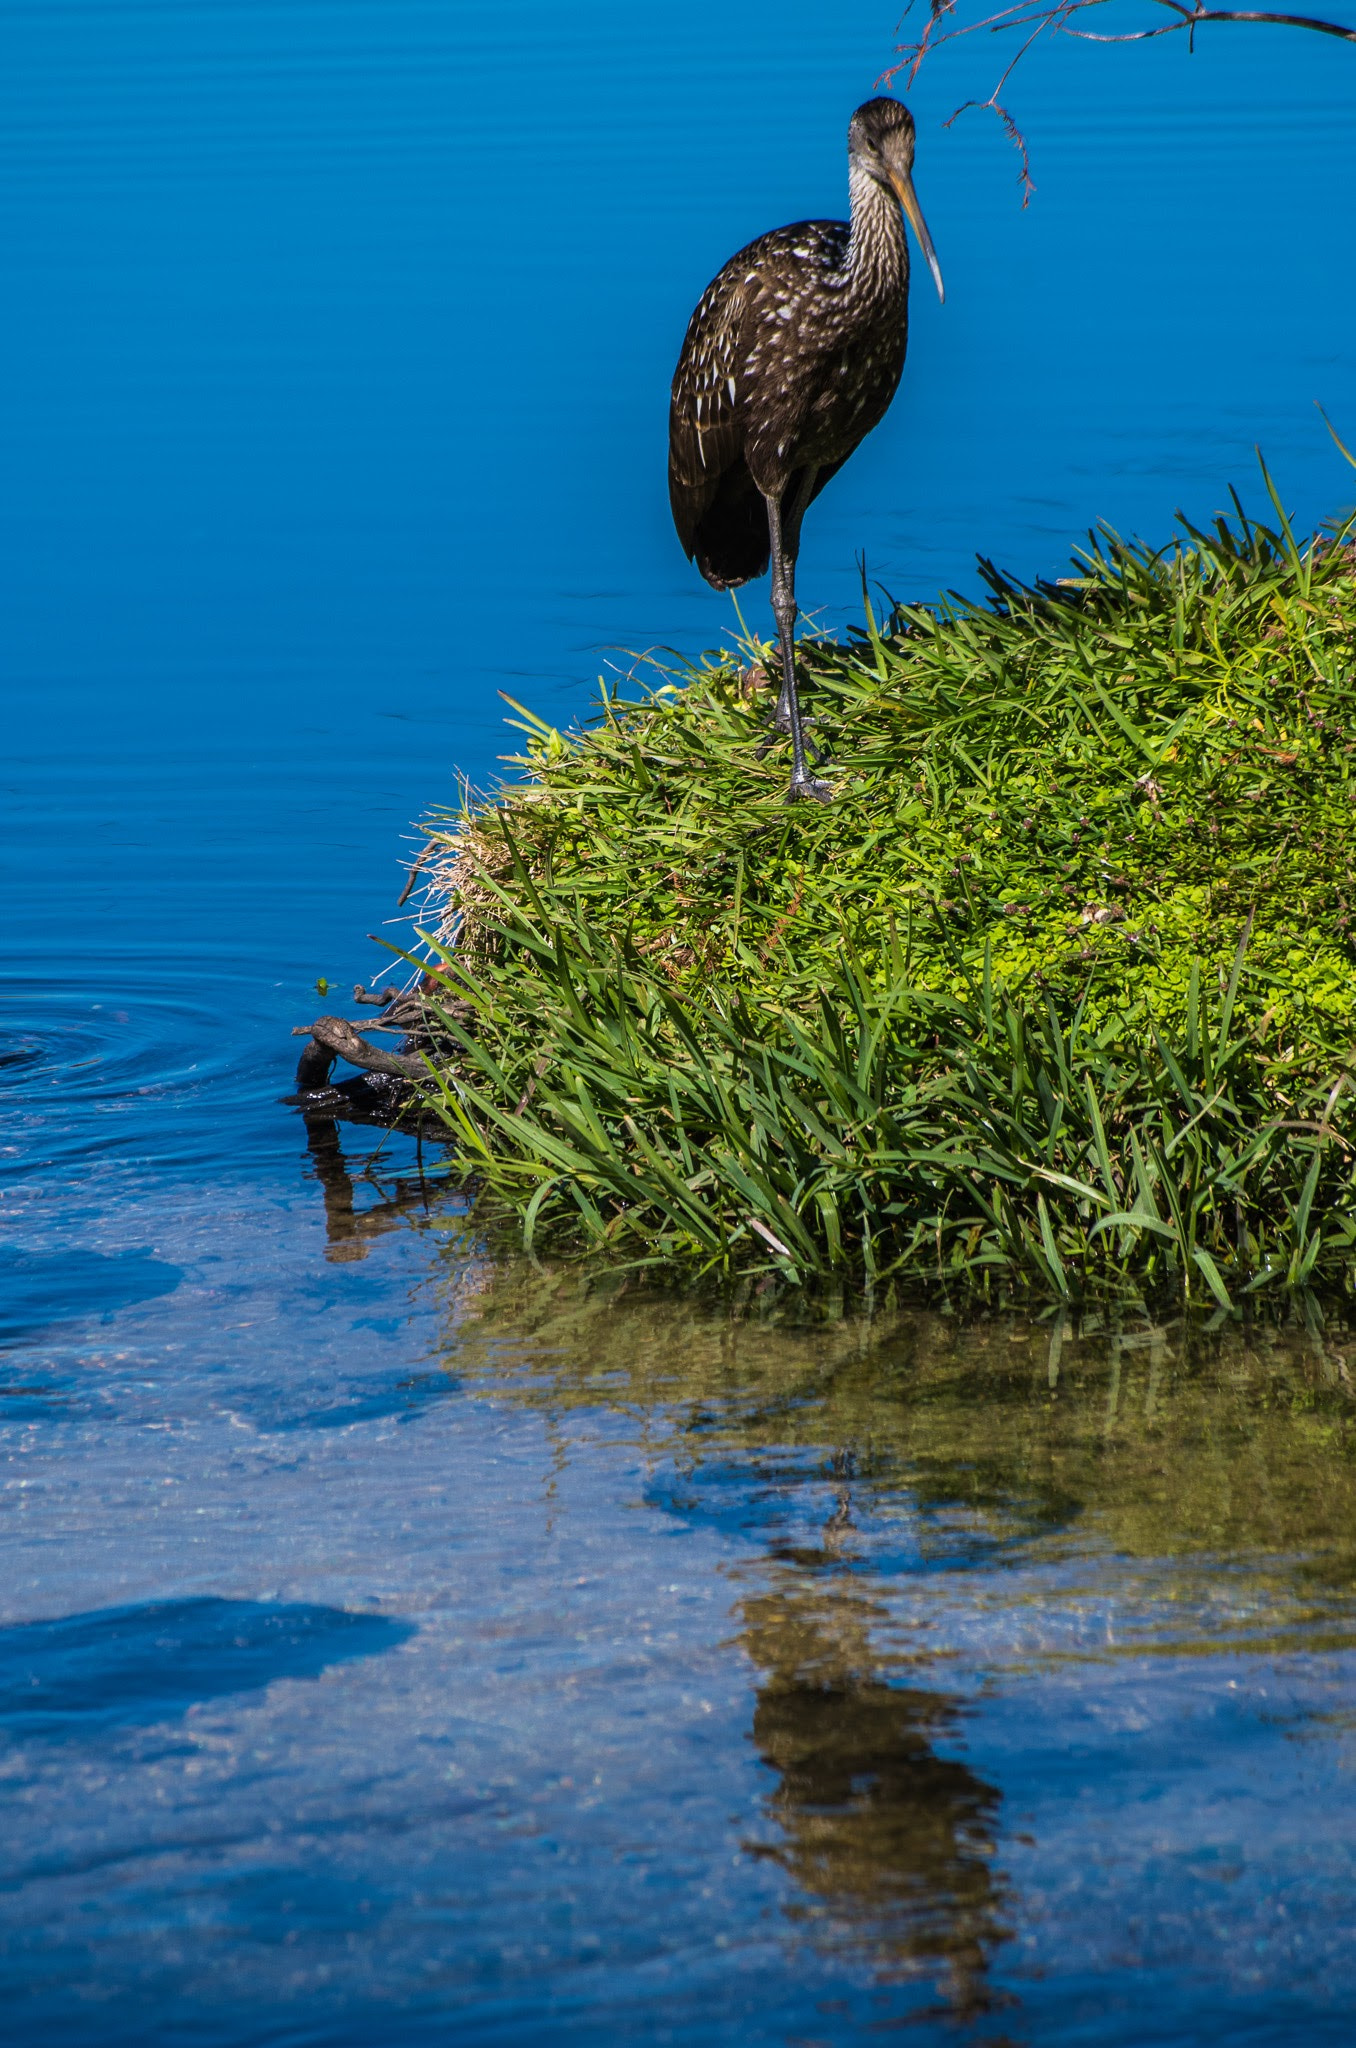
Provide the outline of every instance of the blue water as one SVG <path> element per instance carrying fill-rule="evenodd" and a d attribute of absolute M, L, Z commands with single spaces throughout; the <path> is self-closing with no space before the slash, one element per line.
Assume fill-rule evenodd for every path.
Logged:
<path fill-rule="evenodd" d="M 512 1320 L 470 1370 L 484 1261 L 405 1140 L 303 1125 L 280 1103 L 318 982 L 383 981 L 416 820 L 505 751 L 500 689 L 561 721 L 580 713 L 599 672 L 729 641 L 736 616 L 685 564 L 669 530 L 663 475 L 666 387 L 690 305 L 726 254 L 770 224 L 844 209 L 844 123 L 891 58 L 893 9 L 876 1 L 486 8 L 454 0 L 0 0 L 0 902 L 0 1364 L 6 1461 L 0 1633 L 0 1964 L 9 2039 L 26 2042 L 852 2041 L 911 2014 L 919 2040 L 1300 2042 L 1350 2039 L 1352 1820 L 1347 1615 L 1295 1596 L 1280 1647 L 1245 1641 L 1258 1593 L 1234 1554 L 1331 1547 L 1331 1527 L 1224 1535 L 1218 1572 L 1181 1589 L 1169 1534 L 1076 1540 L 1078 1503 L 1030 1524 L 1016 1467 L 997 1486 L 991 1542 L 901 1453 L 881 1540 L 823 1558 L 837 1497 L 820 1468 L 759 1462 L 787 1438 L 777 1402 L 694 1492 L 679 1454 L 727 1390 L 511 1396 L 528 1337 Z M 920 289 L 901 398 L 810 515 L 798 583 L 823 625 L 850 617 L 867 572 L 900 598 L 973 583 L 977 551 L 1024 574 L 1053 573 L 1095 519 L 1158 538 L 1241 490 L 1257 506 L 1256 442 L 1306 528 L 1356 499 L 1314 401 L 1356 442 L 1356 55 L 1321 38 L 1221 29 L 1198 43 L 1039 49 L 1011 83 L 1038 189 L 1023 211 L 1012 150 L 989 116 L 940 123 L 998 73 L 988 38 L 943 55 L 917 87 L 918 187 L 948 280 L 945 308 Z M 753 1599 L 814 1608 L 801 1651 L 764 1651 Z M 848 1701 L 839 1765 L 809 1768 L 827 1699 Z M 1203 1617 L 1190 1641 L 1158 1628 L 1186 1599 Z M 1319 1345 L 1326 1400 L 1350 1383 Z"/>

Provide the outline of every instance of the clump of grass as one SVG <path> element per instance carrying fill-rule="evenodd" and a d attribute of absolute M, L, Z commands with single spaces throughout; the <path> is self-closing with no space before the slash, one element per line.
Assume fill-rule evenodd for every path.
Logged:
<path fill-rule="evenodd" d="M 1356 1273 L 1356 1129 L 1346 1080 L 1356 1022 L 1356 588 L 1348 549 L 1250 523 L 1240 515 L 1156 552 L 1099 533 L 1069 579 L 1028 589 L 988 568 L 986 600 L 901 608 L 842 643 L 803 644 L 806 692 L 838 798 L 831 808 L 786 804 L 783 750 L 756 759 L 769 704 L 725 654 L 631 702 L 605 691 L 596 724 L 567 736 L 526 715 L 521 779 L 438 825 L 437 954 L 471 1021 L 444 1020 L 451 1054 L 433 1099 L 469 1164 L 533 1242 L 721 1276 L 762 1266 L 802 1281 L 827 1278 L 1069 1298 L 1110 1291 L 1235 1300 L 1270 1286 L 1348 1287 Z"/>

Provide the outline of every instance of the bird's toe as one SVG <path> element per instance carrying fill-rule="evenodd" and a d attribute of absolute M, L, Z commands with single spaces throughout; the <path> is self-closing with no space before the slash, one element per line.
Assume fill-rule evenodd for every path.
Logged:
<path fill-rule="evenodd" d="M 834 791 L 827 782 L 808 776 L 792 780 L 788 794 L 788 801 L 809 800 L 824 804 L 828 804 L 834 801 Z"/>

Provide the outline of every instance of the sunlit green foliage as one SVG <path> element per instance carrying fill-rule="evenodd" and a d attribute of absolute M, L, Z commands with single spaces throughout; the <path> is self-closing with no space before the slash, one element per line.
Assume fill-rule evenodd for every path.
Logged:
<path fill-rule="evenodd" d="M 988 601 L 903 609 L 844 644 L 805 645 L 806 686 L 836 803 L 787 806 L 783 747 L 756 759 L 768 704 L 727 657 L 635 704 L 607 695 L 598 724 L 568 737 L 529 719 L 525 777 L 448 825 L 444 896 L 460 931 L 449 980 L 474 1013 L 447 1024 L 457 1051 L 438 1101 L 470 1163 L 534 1236 L 662 1265 L 722 1272 L 764 1264 L 791 1274 L 1077 1295 L 1108 1289 L 1233 1298 L 1260 1285 L 1345 1286 L 1356 1249 L 1356 1189 L 1345 1077 L 1353 1031 L 1351 918 L 1356 912 L 1356 583 L 1344 548 L 1223 522 L 1157 554 L 1101 536 L 1067 582 L 1028 590 L 990 571 Z"/>

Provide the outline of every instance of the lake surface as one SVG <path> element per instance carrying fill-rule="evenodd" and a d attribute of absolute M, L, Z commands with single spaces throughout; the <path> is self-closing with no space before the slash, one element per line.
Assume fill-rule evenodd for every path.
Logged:
<path fill-rule="evenodd" d="M 355 980 L 383 981 L 416 822 L 505 751 L 500 689 L 563 722 L 582 714 L 599 671 L 730 642 L 736 615 L 685 565 L 669 530 L 663 476 L 666 385 L 690 306 L 727 253 L 770 224 L 843 210 L 845 118 L 891 60 L 893 11 L 870 3 L 474 8 L 457 0 L 0 0 L 0 669 L 5 741 L 0 781 L 0 1423 L 6 1448 L 0 1628 L 0 1972 L 8 2039 L 21 2043 L 842 2042 L 888 2037 L 993 2043 L 1349 2042 L 1355 1981 L 1353 1340 L 1333 1325 L 1269 1333 L 833 1320 L 586 1295 L 567 1276 L 494 1263 L 405 1139 L 297 1119 L 291 1033 Z M 1313 402 L 1356 445 L 1355 55 L 1324 39 L 1226 29 L 1199 46 L 1052 47 L 1012 81 L 1039 189 L 1023 212 L 1012 151 L 988 117 L 943 118 L 996 79 L 995 48 L 978 38 L 919 82 L 918 184 L 948 280 L 944 309 L 920 289 L 901 399 L 810 516 L 799 584 L 825 626 L 850 617 L 867 573 L 901 598 L 973 583 L 976 552 L 1026 574 L 1055 573 L 1095 519 L 1154 537 L 1259 489 L 1254 442 L 1306 528 L 1356 498 Z"/>

